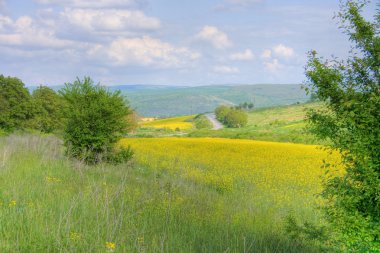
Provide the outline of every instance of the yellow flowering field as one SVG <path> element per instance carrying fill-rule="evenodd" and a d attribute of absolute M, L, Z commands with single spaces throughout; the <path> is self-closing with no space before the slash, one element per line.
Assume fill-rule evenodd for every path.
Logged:
<path fill-rule="evenodd" d="M 282 207 L 287 207 L 295 209 L 312 206 L 316 199 L 314 195 L 321 190 L 321 176 L 325 173 L 322 167 L 322 159 L 338 162 L 338 154 L 330 155 L 319 146 L 285 143 L 281 143 L 245 140 L 210 138 L 163 138 L 147 139 L 141 138 L 139 139 L 123 139 L 121 145 L 131 145 L 136 153 L 137 162 L 158 170 L 164 170 L 191 181 L 197 184 L 212 187 L 221 192 L 238 192 L 247 195 L 246 199 L 259 205 L 270 205 L 272 210 Z"/>
<path fill-rule="evenodd" d="M 187 130 L 193 128 L 193 124 L 189 121 L 194 118 L 194 115 L 190 115 L 188 116 L 174 117 L 172 118 L 162 119 L 151 121 L 145 122 L 141 122 L 140 125 L 142 127 L 163 128 L 167 129 L 176 130 L 177 128 L 181 130 Z"/>

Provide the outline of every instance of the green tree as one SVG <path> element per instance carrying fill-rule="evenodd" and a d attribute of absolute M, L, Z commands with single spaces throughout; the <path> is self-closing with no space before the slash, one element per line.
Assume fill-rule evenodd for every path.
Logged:
<path fill-rule="evenodd" d="M 215 109 L 215 113 L 216 117 L 219 121 L 223 123 L 224 121 L 225 123 L 225 118 L 228 113 L 228 112 L 232 109 L 227 106 L 223 105 L 220 106 L 219 106 Z"/>
<path fill-rule="evenodd" d="M 78 79 L 72 83 L 66 83 L 64 88 L 59 91 L 68 104 L 67 117 L 67 122 L 64 134 L 64 139 L 68 154 L 74 157 L 85 161 L 88 163 L 97 163 L 103 160 L 114 160 L 115 144 L 121 138 L 128 128 L 127 117 L 131 111 L 120 91 L 112 92 L 99 85 L 95 85 L 91 78 L 85 76 L 84 80 Z M 121 156 L 128 156 L 130 149 L 124 152 L 122 149 Z"/>
<path fill-rule="evenodd" d="M 326 104 L 326 108 L 309 111 L 308 116 L 312 132 L 322 139 L 330 139 L 332 148 L 341 152 L 346 172 L 343 176 L 330 176 L 326 181 L 322 195 L 326 200 L 325 214 L 335 233 L 334 239 L 339 246 L 339 251 L 354 252 L 380 252 L 380 72 L 380 39 L 379 35 L 380 21 L 379 10 L 373 21 L 366 21 L 360 13 L 368 1 L 347 1 L 342 4 L 341 11 L 338 16 L 342 22 L 342 26 L 353 45 L 349 58 L 343 61 L 334 60 L 325 60 L 317 55 L 315 51 L 311 52 L 306 70 L 308 81 L 308 91 Z"/>
<path fill-rule="evenodd" d="M 235 128 L 239 128 L 243 127 L 247 124 L 248 120 L 248 116 L 247 113 L 241 110 L 232 109 L 226 115 L 224 124 L 228 126 L 227 127 Z"/>
<path fill-rule="evenodd" d="M 45 86 L 41 86 L 32 92 L 33 112 L 33 118 L 29 124 L 31 128 L 39 130 L 43 132 L 49 133 L 63 128 L 64 124 L 64 115 L 65 103 L 63 99 L 52 89 Z"/>
<path fill-rule="evenodd" d="M 20 79 L 13 77 L 5 77 L 2 75 L 0 75 L 0 128 L 8 132 L 17 129 L 22 129 L 26 126 L 26 122 L 32 117 L 31 112 L 31 100 L 29 92 L 25 87 L 24 83 Z"/>

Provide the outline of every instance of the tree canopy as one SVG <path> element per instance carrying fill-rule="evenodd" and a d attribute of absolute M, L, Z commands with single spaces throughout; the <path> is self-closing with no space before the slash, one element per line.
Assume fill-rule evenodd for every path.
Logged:
<path fill-rule="evenodd" d="M 306 73 L 308 79 L 307 90 L 326 104 L 326 109 L 312 110 L 308 114 L 311 129 L 319 138 L 331 140 L 331 148 L 341 152 L 346 173 L 342 176 L 330 176 L 325 183 L 325 188 L 322 195 L 327 199 L 326 216 L 336 233 L 335 240 L 340 246 L 342 251 L 357 252 L 380 252 L 380 72 L 380 39 L 379 35 L 380 21 L 379 10 L 373 21 L 368 21 L 363 18 L 361 11 L 368 1 L 342 1 L 341 12 L 337 15 L 342 22 L 342 27 L 353 45 L 348 60 L 333 59 L 329 60 L 319 57 L 316 51 L 310 52 Z"/>
<path fill-rule="evenodd" d="M 0 127 L 6 131 L 12 131 L 16 129 L 21 129 L 25 127 L 26 121 L 32 117 L 31 112 L 31 104 L 30 102 L 31 98 L 29 92 L 25 87 L 24 83 L 20 79 L 13 77 L 6 77 L 0 74 Z"/>
<path fill-rule="evenodd" d="M 64 134 L 64 138 L 68 153 L 75 158 L 81 159 L 89 163 L 96 163 L 104 159 L 109 159 L 109 155 L 113 153 L 114 145 L 123 135 L 127 131 L 128 125 L 128 116 L 132 111 L 119 91 L 111 92 L 104 87 L 99 85 L 95 85 L 91 78 L 86 77 L 82 80 L 78 79 L 71 83 L 66 83 L 64 88 L 60 90 L 60 93 L 67 102 L 68 106 L 67 115 L 67 122 Z"/>

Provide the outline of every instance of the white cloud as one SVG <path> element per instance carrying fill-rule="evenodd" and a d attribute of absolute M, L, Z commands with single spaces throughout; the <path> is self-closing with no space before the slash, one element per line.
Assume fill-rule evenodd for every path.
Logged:
<path fill-rule="evenodd" d="M 88 56 L 96 58 L 101 58 L 106 57 L 111 65 L 122 66 L 131 65 L 140 66 L 149 66 L 165 68 L 174 68 L 181 67 L 189 62 L 195 61 L 202 56 L 199 53 L 193 52 L 187 48 L 183 47 L 175 47 L 168 43 L 166 43 L 148 36 L 145 36 L 141 38 L 121 38 L 117 39 L 107 46 L 97 45 L 88 51 Z"/>
<path fill-rule="evenodd" d="M 64 11 L 61 15 L 66 21 L 66 22 L 75 26 L 80 27 L 88 31 L 123 31 L 132 29 L 133 30 L 137 29 L 140 30 L 147 30 L 158 29 L 160 26 L 160 20 L 156 18 L 146 16 L 143 12 L 139 11 L 123 10 L 113 10 L 107 9 L 103 10 L 97 9 L 73 9 L 69 8 L 64 10 Z"/>
<path fill-rule="evenodd" d="M 250 49 L 246 49 L 244 52 L 240 52 L 232 54 L 229 56 L 230 60 L 243 61 L 247 61 L 252 60 L 254 59 L 254 55 L 252 51 Z"/>
<path fill-rule="evenodd" d="M 213 69 L 213 70 L 215 73 L 226 74 L 236 74 L 240 72 L 238 68 L 237 67 L 225 66 L 215 66 Z"/>
<path fill-rule="evenodd" d="M 109 8 L 126 7 L 133 6 L 136 4 L 138 4 L 139 0 L 95 0 L 97 1 L 91 0 L 35 0 L 37 3 L 51 5 L 58 5 L 74 7 L 81 8 Z"/>
<path fill-rule="evenodd" d="M 284 44 L 279 44 L 273 48 L 274 53 L 282 57 L 289 58 L 294 56 L 294 50 L 292 48 L 282 45 Z"/>
<path fill-rule="evenodd" d="M 220 31 L 217 27 L 213 26 L 204 26 L 202 29 L 196 36 L 197 39 L 205 41 L 212 44 L 215 48 L 219 49 L 223 49 L 231 46 L 232 44 L 226 33 Z"/>
<path fill-rule="evenodd" d="M 259 3 L 263 2 L 263 0 L 226 0 L 226 2 L 230 4 L 242 6 L 246 7 Z"/>
<path fill-rule="evenodd" d="M 263 59 L 270 59 L 272 56 L 272 51 L 270 49 L 266 49 L 262 52 L 261 57 Z"/>
<path fill-rule="evenodd" d="M 274 73 L 277 72 L 283 68 L 283 66 L 279 61 L 278 59 L 273 59 L 273 60 L 266 62 L 264 62 L 265 68 L 269 71 Z"/>
<path fill-rule="evenodd" d="M 0 29 L 2 32 L 0 35 L 0 45 L 17 46 L 29 47 L 38 48 L 62 48 L 75 45 L 74 43 L 68 40 L 63 40 L 56 37 L 53 30 L 47 29 L 38 25 L 31 17 L 27 16 L 22 16 L 14 21 L 8 17 L 1 16 L 0 19 Z"/>

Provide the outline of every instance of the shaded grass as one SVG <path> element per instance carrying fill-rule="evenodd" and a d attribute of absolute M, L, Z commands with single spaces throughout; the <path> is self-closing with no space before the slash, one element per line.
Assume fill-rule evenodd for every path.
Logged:
<path fill-rule="evenodd" d="M 110 252 L 106 247 L 106 242 L 113 242 L 116 246 L 115 252 L 317 252 L 314 248 L 301 242 L 289 240 L 280 230 L 281 224 L 272 222 L 270 214 L 266 219 L 256 219 L 257 210 L 246 208 L 251 205 L 249 196 L 244 196 L 244 192 L 221 193 L 210 187 L 181 178 L 175 173 L 163 170 L 158 171 L 140 163 L 114 166 L 105 164 L 89 167 L 77 161 L 73 161 L 64 157 L 60 139 L 53 137 L 28 136 L 12 136 L 0 138 L 0 252 Z"/>

